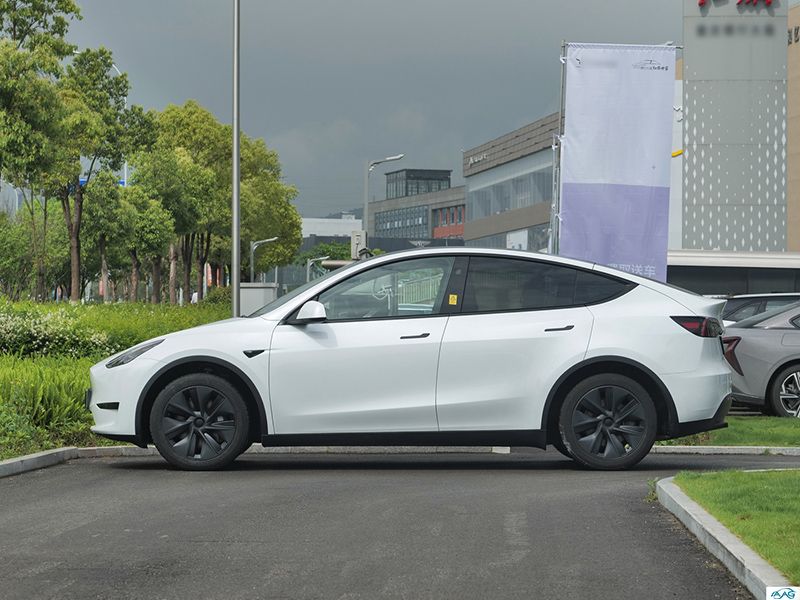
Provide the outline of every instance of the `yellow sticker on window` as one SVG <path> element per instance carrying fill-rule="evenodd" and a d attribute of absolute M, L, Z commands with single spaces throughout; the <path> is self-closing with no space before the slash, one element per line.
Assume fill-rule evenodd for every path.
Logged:
<path fill-rule="evenodd" d="M 449 305 L 457 305 L 458 301 L 458 296 L 455 294 L 450 294 L 449 297 Z"/>

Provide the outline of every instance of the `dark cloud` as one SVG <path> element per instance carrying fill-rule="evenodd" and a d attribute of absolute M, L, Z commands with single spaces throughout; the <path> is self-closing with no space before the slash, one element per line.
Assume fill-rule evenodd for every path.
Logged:
<path fill-rule="evenodd" d="M 404 152 L 408 157 L 393 167 L 453 169 L 455 182 L 461 182 L 461 151 L 504 133 L 557 109 L 559 76 L 558 52 L 561 40 L 630 43 L 660 43 L 681 38 L 681 3 L 673 0 L 408 0 L 391 2 L 379 0 L 242 0 L 242 126 L 248 134 L 262 137 L 280 153 L 286 181 L 299 187 L 297 206 L 308 217 L 361 205 L 364 160 Z M 133 86 L 131 101 L 156 109 L 194 97 L 224 121 L 231 122 L 232 0 L 79 0 L 85 18 L 71 27 L 71 39 L 82 47 L 104 45 L 113 50 L 119 68 L 128 72 Z M 383 178 L 379 170 L 372 180 L 371 196 L 383 197 Z"/>

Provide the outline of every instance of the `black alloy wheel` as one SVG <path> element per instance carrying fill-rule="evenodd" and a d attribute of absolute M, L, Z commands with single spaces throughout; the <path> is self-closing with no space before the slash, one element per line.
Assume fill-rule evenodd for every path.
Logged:
<path fill-rule="evenodd" d="M 629 468 L 637 463 L 648 453 L 654 442 L 657 430 L 657 415 L 653 401 L 645 389 L 635 381 L 625 376 L 614 374 L 602 374 L 590 377 L 575 386 L 568 394 L 561 408 L 559 425 L 562 441 L 574 460 L 581 464 L 595 469 L 610 470 Z"/>
<path fill-rule="evenodd" d="M 249 417 L 246 404 L 237 390 L 223 378 L 209 374 L 190 374 L 177 379 L 165 387 L 157 397 L 151 411 L 150 424 L 152 438 L 161 455 L 173 465 L 181 469 L 198 470 L 207 470 L 223 468 L 232 462 L 248 446 Z"/>

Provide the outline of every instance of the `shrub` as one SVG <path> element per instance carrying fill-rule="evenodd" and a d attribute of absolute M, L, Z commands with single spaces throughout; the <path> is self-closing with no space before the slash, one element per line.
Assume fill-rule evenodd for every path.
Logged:
<path fill-rule="evenodd" d="M 93 442 L 94 438 L 90 431 L 91 417 L 83 404 L 83 397 L 89 386 L 89 368 L 93 359 L 45 358 L 20 358 L 6 355 L 0 357 L 0 459 L 63 445 L 84 444 Z"/>
<path fill-rule="evenodd" d="M 216 287 L 211 289 L 202 301 L 202 304 L 223 305 L 227 307 L 230 307 L 232 303 L 232 287 Z"/>
<path fill-rule="evenodd" d="M 0 301 L 0 353 L 28 356 L 64 356 L 76 358 L 85 357 L 102 358 L 151 338 L 229 317 L 228 308 L 223 304 L 210 304 L 178 306 L 139 304 L 87 305 L 13 303 Z"/>

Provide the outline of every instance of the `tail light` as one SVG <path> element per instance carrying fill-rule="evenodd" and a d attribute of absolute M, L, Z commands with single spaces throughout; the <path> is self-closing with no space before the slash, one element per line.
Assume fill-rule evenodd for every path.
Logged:
<path fill-rule="evenodd" d="M 700 337 L 717 337 L 722 334 L 723 328 L 719 321 L 713 318 L 699 317 L 694 316 L 686 317 L 673 316 L 671 319 L 688 331 Z"/>
<path fill-rule="evenodd" d="M 743 371 L 739 362 L 735 354 L 735 349 L 742 339 L 739 337 L 724 337 L 722 340 L 724 357 L 730 365 L 739 375 L 743 375 Z"/>

